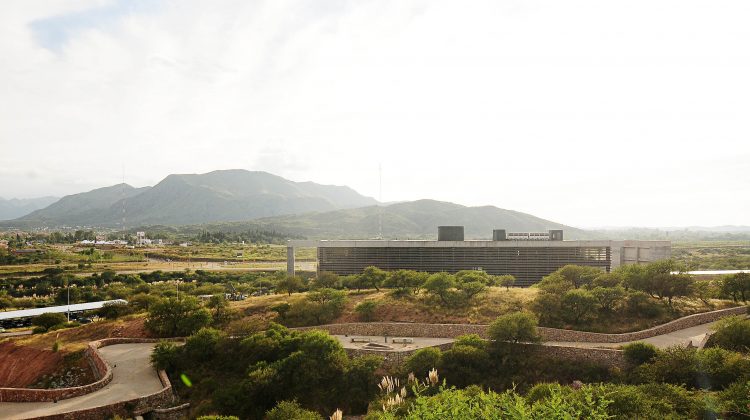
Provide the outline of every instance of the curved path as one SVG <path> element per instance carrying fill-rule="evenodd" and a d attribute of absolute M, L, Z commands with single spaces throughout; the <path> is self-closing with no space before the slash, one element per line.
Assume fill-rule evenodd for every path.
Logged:
<path fill-rule="evenodd" d="M 565 342 L 547 341 L 542 344 L 549 345 L 585 348 L 617 348 L 636 341 L 649 343 L 659 348 L 665 348 L 677 345 L 680 346 L 686 346 L 690 344 L 697 347 L 712 330 L 715 321 L 671 332 L 666 334 L 658 335 L 640 340 L 625 342 L 607 343 L 585 342 Z"/>
<path fill-rule="evenodd" d="M 35 402 L 31 403 L 11 402 L 0 403 L 0 419 L 26 419 L 80 410 L 128 400 L 155 393 L 163 388 L 162 384 L 155 369 L 150 364 L 150 356 L 155 343 L 132 343 L 111 345 L 98 349 L 102 356 L 113 368 L 113 380 L 102 389 L 89 394 L 55 402 Z"/>

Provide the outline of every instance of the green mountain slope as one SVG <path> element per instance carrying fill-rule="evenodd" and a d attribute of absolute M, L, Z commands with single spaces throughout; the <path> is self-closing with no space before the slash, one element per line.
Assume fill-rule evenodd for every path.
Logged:
<path fill-rule="evenodd" d="M 343 238 L 358 239 L 378 237 L 381 223 L 383 238 L 398 239 L 436 239 L 438 225 L 464 225 L 466 239 L 491 239 L 493 229 L 503 228 L 509 231 L 545 231 L 549 229 L 563 229 L 567 239 L 585 238 L 590 236 L 584 231 L 540 218 L 525 213 L 489 206 L 469 207 L 447 202 L 431 200 L 419 200 L 383 206 L 369 206 L 360 208 L 296 215 L 279 216 L 238 223 L 208 224 L 199 227 L 211 231 L 242 231 L 250 229 L 263 229 L 289 233 L 316 239 L 339 239 Z M 196 226 L 189 230 L 197 230 Z"/>
<path fill-rule="evenodd" d="M 170 175 L 153 187 L 134 189 L 129 186 L 114 186 L 65 197 L 54 205 L 14 221 L 24 225 L 71 226 L 121 226 L 123 215 L 127 226 L 150 224 L 179 225 L 227 221 L 249 220 L 264 217 L 352 208 L 376 204 L 377 200 L 360 195 L 349 187 L 316 184 L 311 182 L 295 182 L 264 172 L 254 172 L 243 170 L 223 170 L 202 174 Z"/>

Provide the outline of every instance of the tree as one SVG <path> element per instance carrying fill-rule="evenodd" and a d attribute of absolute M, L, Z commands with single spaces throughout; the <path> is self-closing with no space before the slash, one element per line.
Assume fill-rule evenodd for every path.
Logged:
<path fill-rule="evenodd" d="M 465 387 L 469 385 L 481 383 L 485 378 L 492 364 L 490 358 L 489 353 L 483 348 L 478 348 L 474 346 L 458 344 L 454 344 L 450 350 L 443 352 L 439 369 L 450 384 L 459 387 Z"/>
<path fill-rule="evenodd" d="M 472 299 L 475 296 L 485 291 L 486 291 L 487 287 L 485 283 L 478 281 L 469 281 L 467 282 L 458 282 L 456 287 L 462 294 L 465 300 L 468 301 Z"/>
<path fill-rule="evenodd" d="M 426 280 L 426 274 L 410 270 L 398 270 L 388 274 L 388 276 L 382 285 L 389 288 L 395 289 L 394 295 L 398 296 L 403 296 L 409 294 L 417 294 Z"/>
<path fill-rule="evenodd" d="M 133 312 L 133 307 L 127 303 L 114 301 L 116 302 L 108 302 L 104 304 L 97 312 L 98 315 L 107 319 L 113 320 L 125 315 L 129 314 Z"/>
<path fill-rule="evenodd" d="M 292 293 L 300 291 L 304 286 L 302 281 L 300 277 L 296 276 L 287 276 L 282 279 L 278 281 L 276 285 L 276 289 L 281 292 L 286 292 L 291 297 Z"/>
<path fill-rule="evenodd" d="M 38 326 L 48 330 L 52 327 L 61 324 L 66 323 L 67 319 L 65 315 L 61 313 L 44 313 L 32 319 L 32 325 Z"/>
<path fill-rule="evenodd" d="M 501 275 L 496 278 L 496 284 L 502 287 L 505 287 L 507 292 L 515 283 L 517 279 L 512 275 Z"/>
<path fill-rule="evenodd" d="M 456 285 L 455 278 L 450 274 L 443 272 L 431 275 L 427 280 L 424 285 L 426 291 L 439 297 L 444 304 L 449 304 L 450 292 Z"/>
<path fill-rule="evenodd" d="M 334 273 L 330 272 L 321 272 L 315 279 L 312 284 L 314 288 L 340 288 L 340 280 L 338 275 Z"/>
<path fill-rule="evenodd" d="M 601 270 L 595 267 L 572 265 L 566 265 L 555 271 L 558 273 L 569 282 L 573 285 L 574 288 L 579 288 L 583 286 L 592 284 L 594 280 L 602 274 Z"/>
<path fill-rule="evenodd" d="M 488 335 L 490 339 L 496 342 L 510 342 L 514 343 L 523 342 L 530 342 L 534 343 L 539 342 L 541 338 L 537 331 L 538 321 L 536 316 L 527 312 L 517 312 L 509 314 L 503 315 L 499 317 L 488 326 Z"/>
<path fill-rule="evenodd" d="M 595 308 L 597 301 L 590 291 L 579 289 L 573 289 L 575 290 L 570 290 L 563 295 L 561 303 L 562 303 L 563 318 L 570 322 L 576 324 L 585 319 Z"/>
<path fill-rule="evenodd" d="M 204 327 L 208 326 L 213 321 L 210 312 L 206 309 L 201 307 L 197 299 L 191 296 L 178 300 L 173 298 L 165 299 L 155 304 L 151 305 L 145 324 L 146 328 L 160 336 L 187 336 Z"/>
<path fill-rule="evenodd" d="M 715 346 L 725 349 L 735 351 L 746 353 L 750 351 L 750 320 L 740 316 L 732 316 L 720 319 L 713 327 L 714 333 L 711 337 L 711 340 Z"/>
<path fill-rule="evenodd" d="M 611 287 L 605 287 L 597 286 L 591 290 L 591 294 L 597 301 L 601 310 L 607 312 L 612 312 L 617 304 L 623 300 L 626 294 L 625 290 L 621 286 Z"/>
<path fill-rule="evenodd" d="M 370 266 L 365 268 L 359 276 L 360 285 L 364 288 L 374 288 L 379 291 L 379 288 L 387 278 L 387 273 L 377 267 L 373 266 Z"/>
<path fill-rule="evenodd" d="M 4 312 L 8 309 L 13 307 L 13 303 L 11 299 L 4 296 L 0 296 L 0 307 Z"/>
<path fill-rule="evenodd" d="M 750 273 L 735 273 L 724 277 L 721 282 L 722 286 L 721 285 L 722 293 L 725 295 L 731 296 L 736 303 L 740 298 L 743 302 L 747 302 L 747 298 L 750 297 Z"/>

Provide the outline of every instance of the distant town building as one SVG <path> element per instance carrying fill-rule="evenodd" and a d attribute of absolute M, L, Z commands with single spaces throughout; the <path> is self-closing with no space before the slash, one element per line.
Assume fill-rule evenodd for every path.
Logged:
<path fill-rule="evenodd" d="M 669 258 L 671 253 L 671 241 L 640 241 L 584 240 L 564 241 L 562 229 L 545 232 L 507 233 L 502 229 L 493 230 L 493 240 L 464 240 L 463 226 L 441 226 L 438 230 L 438 240 L 322 240 L 318 241 L 292 240 L 287 243 L 287 273 L 294 273 L 294 247 L 317 247 L 318 272 L 331 272 L 341 275 L 360 274 L 367 266 L 375 266 L 387 271 L 403 269 L 433 273 L 440 272 L 454 273 L 463 270 L 482 270 L 492 275 L 510 274 L 516 277 L 518 286 L 528 286 L 538 282 L 541 278 L 566 265 L 571 264 L 596 267 L 607 272 L 616 267 L 626 264 L 639 264 Z"/>
<path fill-rule="evenodd" d="M 0 240 L 0 248 L 7 249 L 8 247 L 9 242 L 6 240 Z"/>

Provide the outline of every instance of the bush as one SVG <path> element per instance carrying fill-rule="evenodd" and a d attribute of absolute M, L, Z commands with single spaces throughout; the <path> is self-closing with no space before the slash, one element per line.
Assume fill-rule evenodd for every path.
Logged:
<path fill-rule="evenodd" d="M 750 321 L 741 316 L 732 316 L 721 319 L 715 324 L 713 328 L 715 332 L 710 338 L 712 345 L 729 350 L 743 352 L 748 352 L 750 349 Z"/>
<path fill-rule="evenodd" d="M 428 373 L 431 369 L 439 367 L 441 359 L 442 353 L 439 349 L 432 347 L 427 347 L 417 351 L 406 359 L 404 363 L 404 368 L 407 373 L 412 372 L 419 378 L 426 377 Z"/>
<path fill-rule="evenodd" d="M 32 319 L 32 325 L 43 327 L 47 330 L 56 325 L 65 323 L 67 320 L 66 316 L 61 313 L 44 313 Z"/>
<path fill-rule="evenodd" d="M 299 405 L 296 401 L 281 401 L 272 409 L 266 413 L 265 420 L 288 420 L 292 419 L 297 420 L 323 420 L 323 417 L 314 411 L 306 410 Z"/>
<path fill-rule="evenodd" d="M 161 341 L 155 345 L 150 358 L 151 363 L 156 369 L 170 371 L 175 367 L 175 363 L 177 359 L 178 348 L 174 343 L 166 341 Z"/>
<path fill-rule="evenodd" d="M 379 304 L 377 301 L 371 300 L 367 300 L 358 304 L 355 308 L 355 310 L 358 314 L 361 320 L 366 321 L 372 321 L 375 311 Z"/>
<path fill-rule="evenodd" d="M 106 302 L 97 312 L 98 315 L 104 318 L 111 319 L 116 319 L 123 316 L 133 313 L 134 308 L 126 303 L 120 302 Z"/>
<path fill-rule="evenodd" d="M 496 342 L 510 342 L 514 343 L 523 342 L 538 342 L 542 339 L 537 332 L 538 320 L 535 315 L 527 312 L 517 312 L 509 314 L 503 315 L 499 317 L 488 326 L 488 334 L 490 339 Z"/>
<path fill-rule="evenodd" d="M 718 397 L 720 405 L 720 411 L 724 414 L 725 418 L 745 418 L 750 417 L 750 381 L 739 381 L 732 384 L 718 394 Z"/>
<path fill-rule="evenodd" d="M 627 360 L 636 365 L 640 365 L 644 363 L 651 362 L 657 356 L 658 350 L 654 345 L 642 342 L 636 342 L 623 346 L 624 355 Z"/>
<path fill-rule="evenodd" d="M 188 296 L 180 300 L 174 299 L 166 299 L 151 305 L 149 311 L 145 324 L 146 328 L 160 336 L 186 336 L 191 334 L 198 330 L 211 324 L 212 318 L 210 312 L 204 308 L 202 308 L 196 298 Z"/>
<path fill-rule="evenodd" d="M 487 375 L 492 365 L 488 352 L 483 348 L 479 348 L 468 345 L 454 344 L 451 349 L 442 353 L 439 369 L 450 384 L 460 387 L 465 387 L 469 385 L 482 383 Z"/>
<path fill-rule="evenodd" d="M 37 326 L 32 329 L 32 334 L 38 334 L 47 332 L 47 330 L 45 327 L 41 326 Z"/>

